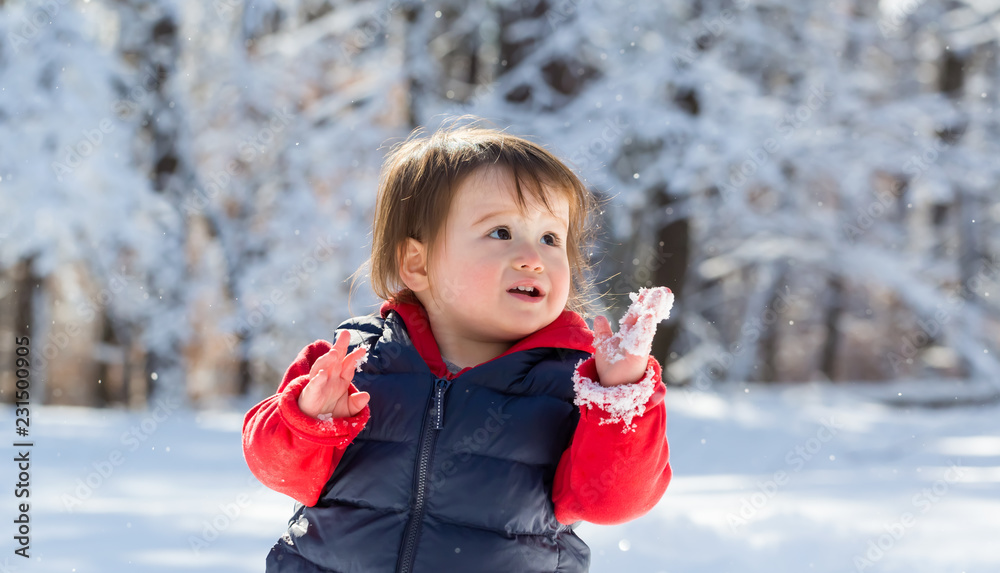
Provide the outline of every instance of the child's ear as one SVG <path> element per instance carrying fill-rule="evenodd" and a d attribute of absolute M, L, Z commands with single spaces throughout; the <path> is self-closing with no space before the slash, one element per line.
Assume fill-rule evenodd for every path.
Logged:
<path fill-rule="evenodd" d="M 427 266 L 427 250 L 423 243 L 413 238 L 407 238 L 400 248 L 400 261 L 399 276 L 408 289 L 415 293 L 423 292 L 428 289 L 429 285 Z"/>

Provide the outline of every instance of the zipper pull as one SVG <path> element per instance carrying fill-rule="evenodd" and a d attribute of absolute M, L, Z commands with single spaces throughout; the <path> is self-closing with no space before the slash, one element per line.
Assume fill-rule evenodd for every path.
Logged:
<path fill-rule="evenodd" d="M 435 381 L 435 408 L 436 412 L 435 429 L 439 430 L 443 428 L 443 414 L 444 396 L 451 384 L 451 381 L 443 378 L 440 378 Z"/>

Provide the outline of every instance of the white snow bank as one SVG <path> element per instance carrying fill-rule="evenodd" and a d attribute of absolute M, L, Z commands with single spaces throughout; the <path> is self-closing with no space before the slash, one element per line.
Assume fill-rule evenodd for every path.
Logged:
<path fill-rule="evenodd" d="M 804 385 L 724 390 L 711 394 L 669 389 L 666 397 L 673 480 L 665 496 L 647 516 L 619 526 L 581 525 L 576 531 L 591 547 L 593 573 L 730 571 L 780 573 L 857 571 L 856 558 L 873 561 L 864 571 L 992 571 L 1000 559 L 995 533 L 1000 530 L 1000 455 L 996 440 L 1000 404 L 940 409 L 898 408 L 871 401 L 853 388 Z M 285 529 L 294 501 L 260 486 L 245 467 L 240 442 L 242 411 L 196 412 L 177 410 L 168 415 L 32 406 L 31 562 L 7 561 L 23 570 L 94 572 L 112 571 L 236 573 L 262 570 L 266 552 Z M 0 425 L 13 428 L 13 410 L 1 408 Z M 867 557 L 872 543 L 884 546 L 876 560 Z M 68 511 L 64 496 L 74 496 L 80 501 Z M 14 499 L 11 494 L 5 512 L 13 520 Z"/>

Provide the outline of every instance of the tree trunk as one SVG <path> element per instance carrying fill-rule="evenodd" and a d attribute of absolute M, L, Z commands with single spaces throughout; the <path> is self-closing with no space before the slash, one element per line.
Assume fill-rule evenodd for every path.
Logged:
<path fill-rule="evenodd" d="M 165 196 L 175 208 L 179 225 L 176 229 L 167 223 L 163 225 L 163 240 L 171 245 L 163 251 L 168 257 L 161 263 L 164 268 L 172 268 L 174 272 L 150 272 L 145 287 L 151 295 L 150 302 L 158 307 L 154 312 L 169 313 L 184 312 L 187 265 L 185 250 L 188 228 L 186 216 L 182 207 L 186 193 L 195 186 L 194 170 L 182 153 L 185 124 L 183 108 L 175 101 L 169 86 L 180 56 L 179 24 L 173 6 L 134 0 L 120 4 L 122 26 L 141 26 L 140 31 L 122 30 L 122 52 L 134 60 L 146 95 L 140 103 L 144 116 L 143 128 L 152 144 L 149 176 L 153 183 L 153 190 Z M 145 371 L 145 395 L 148 401 L 161 387 L 183 394 L 184 376 L 181 340 L 177 332 L 166 335 L 167 342 L 147 348 Z M 148 322 L 142 328 L 153 328 Z"/>
<path fill-rule="evenodd" d="M 761 381 L 779 381 L 780 371 L 778 361 L 779 340 L 781 320 L 774 320 L 770 325 L 766 325 L 760 339 L 760 366 L 757 379 Z M 788 271 L 784 269 L 778 272 L 774 285 L 776 285 L 775 293 L 769 304 L 769 308 L 775 309 L 780 299 L 777 295 L 777 290 L 783 288 Z"/>
<path fill-rule="evenodd" d="M 761 347 L 760 342 L 762 333 L 759 329 L 771 330 L 781 323 L 780 317 L 787 309 L 777 304 L 780 300 L 776 293 L 783 287 L 783 280 L 787 270 L 787 262 L 781 261 L 760 265 L 757 269 L 754 289 L 748 293 L 742 319 L 737 322 L 733 339 L 736 343 L 730 345 L 726 352 L 733 352 L 734 356 L 726 374 L 726 380 L 732 382 L 743 382 L 760 378 L 752 373 Z M 754 330 L 759 330 L 754 337 L 750 335 Z M 768 321 L 767 317 L 774 315 L 773 319 Z M 745 326 L 753 330 L 744 331 Z"/>
<path fill-rule="evenodd" d="M 828 380 L 833 381 L 837 379 L 837 358 L 841 337 L 839 329 L 839 320 L 843 311 L 844 287 L 843 278 L 833 273 L 828 280 L 828 296 L 825 315 L 823 323 L 825 328 L 826 338 L 821 351 L 820 370 Z"/>
<path fill-rule="evenodd" d="M 14 354 L 15 342 L 17 338 L 26 336 L 30 337 L 29 353 L 37 359 L 32 361 L 31 375 L 33 388 L 32 396 L 45 397 L 44 388 L 38 381 L 44 380 L 45 373 L 35 368 L 43 346 L 40 329 L 36 328 L 36 299 L 42 286 L 42 278 L 35 273 L 34 268 L 35 257 L 31 256 L 15 265 L 11 274 L 13 285 L 12 299 L 10 303 L 13 307 L 13 323 L 9 325 L 13 336 L 10 349 L 3 355 L 9 357 L 4 365 L 4 369 L 9 367 L 16 381 L 14 362 Z M 14 392 L 2 392 L 0 396 L 4 402 L 12 403 L 15 396 Z"/>
<path fill-rule="evenodd" d="M 97 356 L 97 379 L 94 383 L 92 398 L 92 403 L 97 407 L 106 407 L 114 401 L 110 391 L 112 374 L 109 362 L 110 357 L 103 352 L 103 348 L 110 348 L 117 345 L 112 327 L 108 309 L 103 307 L 100 314 L 101 324 L 100 341 Z"/>
<path fill-rule="evenodd" d="M 407 95 L 407 115 L 409 126 L 411 130 L 423 124 L 423 120 L 425 96 L 425 80 L 411 71 L 420 68 L 414 62 L 424 54 L 425 47 L 420 44 L 422 36 L 415 32 L 415 28 L 420 25 L 421 16 L 424 9 L 424 5 L 408 5 L 403 11 L 406 24 L 406 38 L 404 48 L 404 69 L 408 71 L 406 91 Z"/>
<path fill-rule="evenodd" d="M 672 221 L 658 230 L 655 236 L 658 252 L 662 262 L 655 271 L 653 281 L 655 286 L 667 286 L 675 294 L 675 301 L 683 301 L 683 286 L 686 281 L 690 258 L 690 226 L 687 218 Z M 665 366 L 670 360 L 670 349 L 677 337 L 681 321 L 675 319 L 659 326 L 653 342 L 652 355 Z M 676 202 L 676 198 L 666 191 L 658 196 L 661 210 L 666 209 Z M 672 310 L 672 315 L 676 316 L 677 312 Z"/>
<path fill-rule="evenodd" d="M 16 278 L 15 287 L 15 318 L 13 329 L 15 336 L 31 336 L 36 314 L 35 303 L 36 294 L 42 285 L 42 278 L 34 272 L 34 263 L 35 257 L 31 257 L 17 264 L 18 270 L 15 274 Z"/>

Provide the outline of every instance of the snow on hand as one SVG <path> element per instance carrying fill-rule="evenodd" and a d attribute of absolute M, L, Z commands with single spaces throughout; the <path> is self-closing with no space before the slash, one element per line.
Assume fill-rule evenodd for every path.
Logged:
<path fill-rule="evenodd" d="M 650 351 L 658 322 L 668 318 L 675 297 L 668 287 L 655 287 L 650 289 L 640 288 L 638 293 L 630 293 L 629 298 L 633 301 L 625 315 L 619 321 L 619 333 L 603 343 L 610 362 L 614 363 L 623 358 L 622 352 L 638 356 L 647 355 Z M 617 337 L 617 346 L 612 342 Z"/>
<path fill-rule="evenodd" d="M 625 315 L 619 322 L 619 332 L 596 342 L 611 363 L 621 360 L 626 353 L 636 356 L 648 356 L 657 324 L 668 317 L 674 301 L 674 294 L 666 287 L 655 287 L 650 289 L 640 288 L 638 293 L 630 293 L 632 303 Z M 632 419 L 645 413 L 645 405 L 655 390 L 653 367 L 648 367 L 642 379 L 635 383 L 606 387 L 580 373 L 581 361 L 573 374 L 575 397 L 574 403 L 580 408 L 598 406 L 608 415 L 600 421 L 598 425 L 623 422 L 623 432 L 634 431 L 635 427 Z"/>
<path fill-rule="evenodd" d="M 581 408 L 597 406 L 607 414 L 597 425 L 602 425 L 623 422 L 622 433 L 634 432 L 637 425 L 632 421 L 634 417 L 642 416 L 645 411 L 645 405 L 655 390 L 655 374 L 652 367 L 648 367 L 642 379 L 635 383 L 606 387 L 588 377 L 580 375 L 580 367 L 587 360 L 581 360 L 574 371 L 573 378 L 575 397 L 574 404 Z"/>

